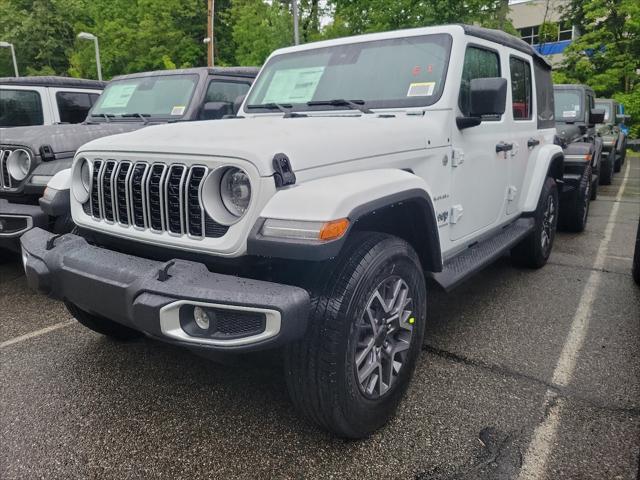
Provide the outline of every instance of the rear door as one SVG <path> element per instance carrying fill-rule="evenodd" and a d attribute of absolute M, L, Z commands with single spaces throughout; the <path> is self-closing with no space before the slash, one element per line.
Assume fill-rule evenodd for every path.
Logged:
<path fill-rule="evenodd" d="M 508 216 L 517 213 L 525 175 L 532 153 L 537 147 L 541 139 L 538 135 L 534 96 L 533 70 L 530 57 L 511 53 L 509 57 L 509 91 L 506 115 L 510 116 L 513 121 L 510 128 L 512 136 L 511 141 L 513 148 L 506 157 L 509 175 L 506 212 Z"/>

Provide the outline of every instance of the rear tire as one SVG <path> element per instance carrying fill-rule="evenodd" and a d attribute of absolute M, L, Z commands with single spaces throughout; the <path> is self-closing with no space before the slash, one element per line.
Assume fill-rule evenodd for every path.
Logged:
<path fill-rule="evenodd" d="M 590 201 L 592 196 L 591 189 L 591 176 L 592 168 L 590 163 L 586 168 L 577 190 L 574 194 L 560 205 L 560 225 L 563 230 L 574 232 L 583 232 L 587 224 Z"/>
<path fill-rule="evenodd" d="M 285 348 L 285 374 L 291 399 L 297 409 L 314 423 L 340 437 L 357 439 L 366 437 L 381 427 L 392 417 L 409 384 L 423 341 L 426 316 L 426 289 L 424 276 L 419 259 L 413 248 L 401 239 L 383 234 L 362 232 L 351 238 L 337 259 L 318 266 L 320 271 L 311 273 L 312 310 L 306 336 Z"/>
<path fill-rule="evenodd" d="M 141 332 L 127 327 L 111 320 L 88 313 L 68 301 L 64 301 L 65 305 L 67 309 L 76 320 L 83 325 L 93 331 L 112 338 L 123 341 L 136 339 L 144 335 Z"/>
<path fill-rule="evenodd" d="M 533 232 L 511 250 L 511 256 L 513 261 L 518 265 L 535 269 L 540 268 L 546 264 L 551 252 L 557 227 L 558 217 L 558 189 L 555 180 L 548 176 L 544 183 L 536 210 L 534 214 L 535 226 Z"/>

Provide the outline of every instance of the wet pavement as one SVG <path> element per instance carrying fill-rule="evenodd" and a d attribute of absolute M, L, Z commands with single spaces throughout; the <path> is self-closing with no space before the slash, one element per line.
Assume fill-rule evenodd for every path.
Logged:
<path fill-rule="evenodd" d="M 6 258 L 0 266 L 0 414 L 0 479 L 56 478 L 275 478 L 524 479 L 636 479 L 640 452 L 640 290 L 630 276 L 635 234 L 640 214 L 640 158 L 634 156 L 592 205 L 587 229 L 582 235 L 559 233 L 549 264 L 538 272 L 514 268 L 505 257 L 448 295 L 433 287 L 429 289 L 429 319 L 423 351 L 409 392 L 392 422 L 369 439 L 356 442 L 335 439 L 297 416 L 287 396 L 279 352 L 256 354 L 231 365 L 220 365 L 178 348 L 147 339 L 128 343 L 113 342 L 74 323 L 62 305 L 28 290 L 18 257 Z M 567 384 L 553 383 L 584 305 L 589 306 L 578 350 L 571 354 L 573 364 Z M 603 268 L 594 268 L 599 250 L 605 254 Z M 585 295 L 594 279 L 598 281 L 594 296 Z M 552 425 L 553 436 L 538 435 Z M 608 222 L 613 222 L 610 238 L 606 233 Z M 541 450 L 531 449 L 541 439 Z"/>

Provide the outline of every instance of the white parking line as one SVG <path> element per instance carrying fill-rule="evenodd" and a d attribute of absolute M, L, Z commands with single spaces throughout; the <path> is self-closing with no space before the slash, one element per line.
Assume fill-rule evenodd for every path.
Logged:
<path fill-rule="evenodd" d="M 11 345 L 22 342 L 29 339 L 43 335 L 48 333 L 71 325 L 75 323 L 75 320 L 68 320 L 70 321 L 61 322 L 45 328 L 26 334 L 22 335 L 0 343 L 0 350 Z"/>
<path fill-rule="evenodd" d="M 609 215 L 603 238 L 600 243 L 594 264 L 582 294 L 567 337 L 552 377 L 552 384 L 562 387 L 568 385 L 575 370 L 577 358 L 584 343 L 589 323 L 592 308 L 596 298 L 603 272 L 599 271 L 604 267 L 608 249 L 617 216 L 621 198 L 628 182 L 631 162 L 627 162 L 624 178 Z M 536 428 L 524 458 L 518 480 L 537 480 L 543 478 L 549 453 L 553 447 L 560 422 L 561 412 L 565 401 L 561 398 L 557 398 L 556 393 L 550 389 L 545 393 L 544 409 L 547 413 L 544 421 Z"/>

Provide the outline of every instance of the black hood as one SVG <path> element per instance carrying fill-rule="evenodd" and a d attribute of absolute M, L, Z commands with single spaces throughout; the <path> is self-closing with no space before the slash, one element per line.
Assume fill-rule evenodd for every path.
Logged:
<path fill-rule="evenodd" d="M 92 140 L 103 137 L 136 130 L 145 127 L 143 122 L 108 122 L 93 124 L 64 124 L 41 126 L 19 127 L 0 130 L 0 145 L 13 146 L 20 146 L 29 148 L 35 155 L 39 155 L 41 146 L 48 145 L 52 148 L 54 154 L 64 157 L 73 156 L 79 147 Z"/>

